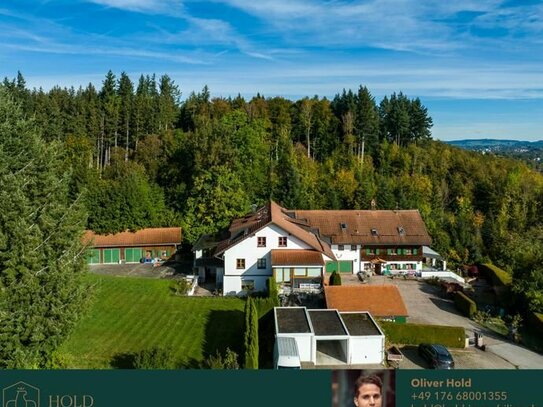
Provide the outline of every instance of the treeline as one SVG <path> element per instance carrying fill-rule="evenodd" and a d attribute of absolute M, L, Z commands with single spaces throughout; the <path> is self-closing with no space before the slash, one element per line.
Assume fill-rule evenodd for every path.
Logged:
<path fill-rule="evenodd" d="M 377 102 L 368 89 L 362 86 L 356 91 L 344 90 L 330 100 L 316 96 L 293 101 L 281 97 L 213 98 L 207 88 L 180 101 L 180 89 L 169 77 L 141 76 L 136 87 L 124 72 L 118 79 L 109 71 L 100 90 L 91 85 L 78 89 L 27 90 L 22 74 L 2 85 L 22 104 L 25 114 L 37 122 L 46 140 L 63 142 L 67 165 L 74 169 L 70 192 L 74 197 L 83 192 L 89 213 L 88 227 L 102 233 L 173 224 L 182 224 L 187 242 L 192 243 L 203 233 L 212 233 L 226 226 L 233 217 L 246 213 L 253 204 L 259 205 L 272 198 L 288 208 L 313 209 L 369 209 L 371 200 L 375 200 L 379 209 L 416 208 L 421 211 L 434 242 L 433 247 L 446 256 L 452 266 L 481 261 L 493 261 L 514 275 L 519 291 L 533 293 L 527 307 L 543 309 L 543 254 L 541 234 L 543 227 L 543 177 L 520 162 L 461 150 L 431 140 L 432 119 L 419 99 L 411 99 L 401 93 L 395 93 Z"/>

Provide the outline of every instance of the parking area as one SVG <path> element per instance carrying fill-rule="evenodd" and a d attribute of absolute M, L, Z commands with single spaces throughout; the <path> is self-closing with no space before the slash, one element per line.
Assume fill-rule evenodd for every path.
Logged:
<path fill-rule="evenodd" d="M 374 276 L 368 284 L 392 284 L 398 287 L 407 308 L 409 316 L 408 322 L 437 325 L 460 326 L 465 328 L 467 335 L 472 335 L 474 330 L 482 331 L 484 337 L 485 351 L 474 347 L 463 349 L 449 349 L 455 360 L 457 369 L 514 369 L 518 368 L 529 369 L 541 369 L 543 365 L 543 356 L 535 352 L 513 343 L 489 330 L 480 326 L 473 321 L 459 313 L 451 299 L 444 296 L 440 287 L 431 285 L 423 281 L 399 278 L 391 278 L 380 276 Z M 402 351 L 404 355 L 404 361 L 400 364 L 400 368 L 428 368 L 427 364 L 418 354 L 416 347 L 405 347 Z"/>

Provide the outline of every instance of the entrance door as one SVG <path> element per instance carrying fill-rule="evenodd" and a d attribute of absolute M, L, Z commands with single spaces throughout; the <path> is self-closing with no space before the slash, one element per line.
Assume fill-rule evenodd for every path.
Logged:
<path fill-rule="evenodd" d="M 377 275 L 381 275 L 382 271 L 382 267 L 381 263 L 376 263 L 375 266 L 375 272 Z"/>

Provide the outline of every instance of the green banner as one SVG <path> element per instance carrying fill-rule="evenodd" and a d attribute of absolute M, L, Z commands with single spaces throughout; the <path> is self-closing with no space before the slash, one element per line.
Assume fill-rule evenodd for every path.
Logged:
<path fill-rule="evenodd" d="M 543 393 L 540 385 L 542 374 L 541 370 L 460 370 L 442 371 L 420 370 L 338 370 L 333 372 L 326 370 L 292 371 L 204 370 L 152 371 L 147 370 L 83 371 L 42 370 L 36 371 L 6 370 L 0 372 L 1 407 L 142 407 L 171 405 L 182 406 L 263 406 L 295 407 L 312 406 L 353 407 L 353 384 L 360 375 L 377 374 L 383 382 L 382 407 L 543 407 Z"/>
<path fill-rule="evenodd" d="M 199 407 L 212 406 L 279 406 L 283 407 L 320 406 L 330 406 L 330 371 L 256 371 L 242 370 L 234 371 L 214 370 L 154 371 L 36 371 L 0 370 L 0 388 L 2 392 L 2 407 L 118 407 L 195 406 Z"/>

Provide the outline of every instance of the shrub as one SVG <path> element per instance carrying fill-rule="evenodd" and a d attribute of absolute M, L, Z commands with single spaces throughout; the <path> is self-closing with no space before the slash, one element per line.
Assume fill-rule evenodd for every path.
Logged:
<path fill-rule="evenodd" d="M 335 271 L 331 274 L 330 279 L 330 285 L 332 286 L 336 286 L 342 285 L 341 277 L 339 273 L 336 271 Z"/>
<path fill-rule="evenodd" d="M 258 328 L 258 319 L 259 317 L 254 298 L 248 297 L 246 302 L 245 311 L 245 333 L 244 337 L 245 357 L 245 362 L 244 367 L 247 369 L 258 369 L 259 351 L 258 341 L 259 337 Z"/>
<path fill-rule="evenodd" d="M 528 315 L 527 322 L 527 326 L 528 326 L 538 334 L 538 335 L 543 336 L 543 315 L 542 313 L 530 312 Z"/>
<path fill-rule="evenodd" d="M 270 277 L 267 281 L 268 287 L 268 297 L 271 299 L 276 298 L 278 302 L 278 300 L 279 294 L 276 281 L 274 277 Z"/>
<path fill-rule="evenodd" d="M 191 286 L 191 284 L 184 278 L 180 278 L 182 279 L 175 280 L 172 284 L 172 289 L 175 295 L 177 295 L 182 296 L 187 294 Z"/>
<path fill-rule="evenodd" d="M 501 269 L 494 265 L 490 264 L 482 264 L 478 266 L 484 274 L 486 278 L 490 280 L 494 286 L 508 286 L 512 284 L 512 276 L 504 270 Z"/>
<path fill-rule="evenodd" d="M 133 354 L 133 368 L 138 369 L 174 369 L 176 366 L 176 361 L 172 356 L 170 352 L 162 348 L 152 348 L 148 349 L 145 349 L 137 353 Z"/>
<path fill-rule="evenodd" d="M 465 331 L 463 327 L 443 326 L 415 324 L 408 323 L 406 324 L 398 324 L 391 322 L 380 321 L 379 323 L 386 335 L 389 342 L 398 344 L 411 345 L 417 345 L 421 343 L 439 343 L 449 347 L 458 348 L 465 348 Z"/>
<path fill-rule="evenodd" d="M 468 297 L 464 293 L 457 291 L 454 297 L 454 302 L 457 309 L 470 318 L 474 317 L 477 311 L 477 307 L 475 302 Z"/>
<path fill-rule="evenodd" d="M 214 355 L 209 355 L 204 361 L 202 367 L 206 369 L 239 369 L 238 358 L 237 353 L 227 348 L 224 356 L 217 350 Z"/>

